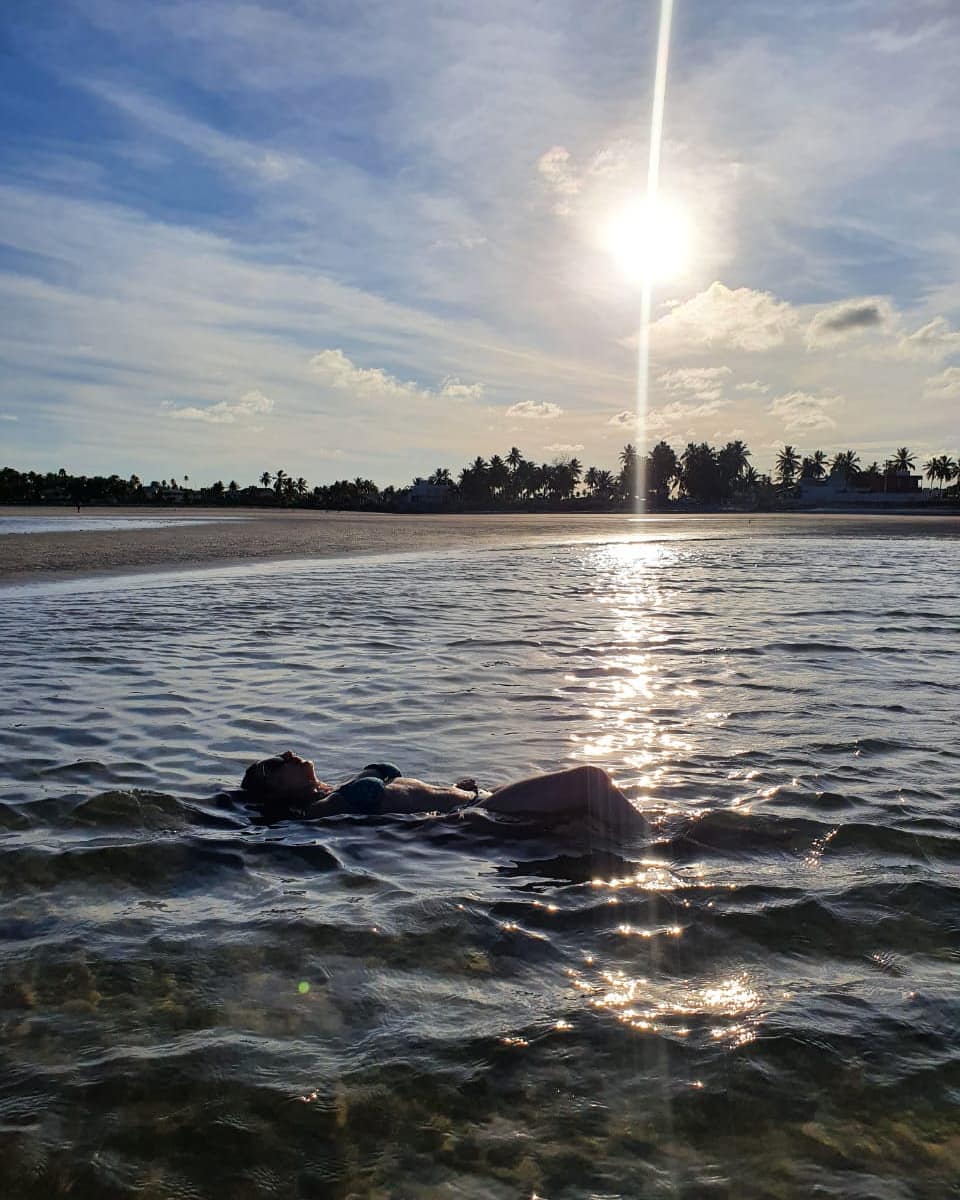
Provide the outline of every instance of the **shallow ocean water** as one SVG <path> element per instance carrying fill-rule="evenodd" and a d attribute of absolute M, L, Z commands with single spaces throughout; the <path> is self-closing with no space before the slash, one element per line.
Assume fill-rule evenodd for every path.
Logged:
<path fill-rule="evenodd" d="M 0 1194 L 18 1197 L 542 1197 L 546 1200 L 653 1197 L 942 1197 L 960 1194 L 960 801 L 958 540 L 954 537 L 778 537 L 717 526 L 712 535 L 334 561 L 11 588 L 0 593 L 5 711 L 0 723 Z M 647 818 L 643 833 L 624 840 L 585 825 L 543 829 L 483 817 L 389 817 L 264 826 L 213 802 L 253 758 L 290 747 L 311 755 L 322 778 L 342 778 L 375 757 L 439 783 L 470 773 L 484 785 L 582 760 L 607 766 Z"/>
<path fill-rule="evenodd" d="M 43 533 L 101 532 L 189 526 L 244 519 L 233 514 L 228 514 L 204 517 L 145 517 L 90 515 L 60 510 L 50 515 L 39 515 L 35 513 L 25 516 L 0 515 L 0 536 Z"/>

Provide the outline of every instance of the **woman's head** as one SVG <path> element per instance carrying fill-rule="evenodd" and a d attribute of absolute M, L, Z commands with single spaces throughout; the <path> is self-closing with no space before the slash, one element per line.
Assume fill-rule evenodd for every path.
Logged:
<path fill-rule="evenodd" d="M 304 759 L 291 751 L 252 764 L 245 772 L 241 787 L 259 802 L 279 803 L 293 801 L 302 796 L 317 791 L 320 785 L 312 762 Z"/>

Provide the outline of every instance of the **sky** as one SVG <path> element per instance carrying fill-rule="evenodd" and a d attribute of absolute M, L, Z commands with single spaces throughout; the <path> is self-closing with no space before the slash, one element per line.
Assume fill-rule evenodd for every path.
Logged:
<path fill-rule="evenodd" d="M 919 458 L 960 453 L 960 153 L 960 9 L 955 0 L 739 0 L 676 0 L 660 173 L 662 225 L 651 235 L 664 257 L 654 289 L 648 414 L 638 425 L 636 398 L 640 295 L 621 215 L 645 195 L 659 2 L 420 3 L 205 0 L 4 0 L 0 35 L 0 466 L 247 483 L 278 467 L 313 484 L 359 475 L 393 485 L 516 447 L 536 462 L 574 455 L 585 465 L 614 468 L 624 443 L 746 440 L 758 470 L 770 469 L 778 447 L 856 449 L 865 465 L 907 444 Z"/>

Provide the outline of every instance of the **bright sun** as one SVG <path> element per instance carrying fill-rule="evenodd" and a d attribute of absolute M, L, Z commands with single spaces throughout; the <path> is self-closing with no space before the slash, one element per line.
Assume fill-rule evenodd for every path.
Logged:
<path fill-rule="evenodd" d="M 599 229 L 599 243 L 610 254 L 625 277 L 636 284 L 670 281 L 680 277 L 689 265 L 692 253 L 692 227 L 684 211 L 677 205 L 661 198 L 652 204 L 643 198 L 632 201 L 605 221 Z"/>

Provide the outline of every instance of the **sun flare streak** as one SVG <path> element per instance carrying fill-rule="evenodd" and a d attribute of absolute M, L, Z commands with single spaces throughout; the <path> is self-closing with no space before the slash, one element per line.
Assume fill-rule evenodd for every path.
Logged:
<path fill-rule="evenodd" d="M 660 19 L 650 133 L 646 202 L 651 213 L 657 210 L 666 89 L 673 10 L 673 0 L 661 0 Z M 637 439 L 641 448 L 645 444 L 649 386 L 649 339 L 653 292 L 653 271 L 648 267 L 642 280 L 637 369 Z M 643 483 L 639 488 L 638 509 L 643 510 Z"/>

